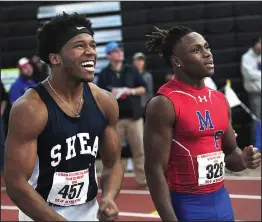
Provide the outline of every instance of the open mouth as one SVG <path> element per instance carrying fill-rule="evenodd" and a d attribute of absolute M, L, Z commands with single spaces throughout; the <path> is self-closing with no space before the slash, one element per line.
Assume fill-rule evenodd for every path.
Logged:
<path fill-rule="evenodd" d="M 214 65 L 213 61 L 207 61 L 209 62 L 205 63 L 205 66 L 209 68 L 213 68 L 214 66 Z"/>
<path fill-rule="evenodd" d="M 81 66 L 86 70 L 92 72 L 95 70 L 95 64 L 93 60 L 87 60 L 89 61 L 85 61 L 81 63 Z"/>

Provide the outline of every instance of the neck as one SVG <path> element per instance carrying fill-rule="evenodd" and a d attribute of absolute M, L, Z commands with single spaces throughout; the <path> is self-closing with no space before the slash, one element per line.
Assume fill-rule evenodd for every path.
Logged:
<path fill-rule="evenodd" d="M 113 61 L 115 62 L 111 62 L 111 64 L 114 70 L 116 71 L 120 71 L 122 67 L 123 62 L 121 61 Z"/>
<path fill-rule="evenodd" d="M 55 72 L 53 69 L 49 77 L 48 78 L 51 85 L 56 92 L 58 94 L 67 101 L 69 102 L 74 101 L 77 99 L 81 98 L 83 91 L 83 87 L 84 83 L 72 78 L 68 77 L 65 73 L 59 72 Z"/>
<path fill-rule="evenodd" d="M 192 86 L 196 88 L 202 88 L 204 85 L 205 87 L 204 78 L 202 79 L 198 79 L 190 77 L 188 75 L 180 73 L 174 72 L 176 73 L 175 76 L 183 82 Z"/>

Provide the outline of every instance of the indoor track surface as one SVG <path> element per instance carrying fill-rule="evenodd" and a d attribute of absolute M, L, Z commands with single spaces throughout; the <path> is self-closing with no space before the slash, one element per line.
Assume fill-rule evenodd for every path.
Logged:
<path fill-rule="evenodd" d="M 228 176 L 225 181 L 225 185 L 230 194 L 236 221 L 261 221 L 261 177 L 250 177 Z M 146 190 L 140 190 L 136 188 L 135 178 L 134 178 L 133 174 L 126 174 L 125 177 L 121 192 L 116 201 L 118 207 L 120 212 L 118 221 L 161 221 L 155 209 L 148 191 Z M 18 209 L 12 202 L 7 195 L 3 178 L 1 178 L 1 221 L 18 221 Z"/>

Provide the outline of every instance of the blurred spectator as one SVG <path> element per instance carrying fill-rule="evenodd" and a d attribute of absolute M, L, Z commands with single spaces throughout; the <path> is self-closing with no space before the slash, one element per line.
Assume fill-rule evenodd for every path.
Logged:
<path fill-rule="evenodd" d="M 242 56 L 241 63 L 241 70 L 243 78 L 244 86 L 248 94 L 250 107 L 251 111 L 261 120 L 261 37 L 258 37 L 254 39 L 252 43 L 252 47 L 248 49 L 248 51 Z M 252 129 L 252 140 L 256 139 L 255 138 L 256 124 L 258 124 L 254 121 Z"/>
<path fill-rule="evenodd" d="M 6 110 L 8 98 L 8 95 L 5 90 L 3 84 L 1 80 L 0 87 L 1 93 L 0 104 L 1 108 L 0 123 L 0 147 L 0 162 L 1 172 L 2 172 L 4 164 L 4 154 L 5 140 L 6 134 L 5 136 L 4 126 L 4 122 L 3 117 Z"/>
<path fill-rule="evenodd" d="M 29 87 L 35 85 L 36 83 L 32 78 L 33 70 L 32 66 L 27 58 L 23 57 L 18 62 L 18 66 L 17 64 L 20 74 L 20 75 L 16 80 L 11 86 L 9 93 L 10 103 L 13 104 L 18 98 L 22 96 Z"/>
<path fill-rule="evenodd" d="M 102 88 L 111 92 L 117 99 L 119 107 L 119 120 L 117 126 L 117 130 L 122 141 L 126 136 L 130 146 L 135 167 L 136 181 L 140 188 L 146 187 L 146 182 L 144 170 L 144 163 L 143 132 L 143 122 L 141 108 L 141 95 L 144 95 L 146 91 L 146 84 L 136 68 L 134 66 L 124 63 L 124 53 L 118 43 L 114 42 L 109 42 L 106 46 L 106 54 L 109 61 L 109 65 L 101 71 L 98 78 L 97 85 Z"/>
<path fill-rule="evenodd" d="M 134 54 L 133 59 L 133 64 L 138 70 L 140 74 L 141 74 L 147 85 L 147 90 L 145 94 L 141 96 L 141 104 L 142 110 L 144 113 L 145 106 L 147 102 L 153 95 L 153 91 L 154 87 L 153 82 L 153 78 L 151 73 L 147 72 L 146 67 L 146 56 L 141 52 L 137 52 L 139 53 Z"/>
<path fill-rule="evenodd" d="M 146 56 L 141 52 L 139 52 L 133 55 L 133 65 L 137 68 L 139 72 L 142 76 L 147 85 L 147 92 L 143 95 L 141 97 L 141 108 L 144 118 L 145 107 L 147 102 L 153 95 L 153 81 L 152 74 L 146 71 Z M 127 170 L 129 171 L 133 171 L 134 169 L 132 158 L 128 158 L 127 163 Z"/>
<path fill-rule="evenodd" d="M 138 70 L 142 76 L 147 85 L 147 92 L 143 95 L 141 97 L 141 104 L 142 112 L 144 112 L 145 106 L 147 102 L 153 95 L 153 78 L 151 73 L 147 72 L 146 67 L 146 57 L 143 53 L 139 52 L 133 55 L 133 64 Z"/>
<path fill-rule="evenodd" d="M 41 59 L 37 56 L 35 54 L 31 59 L 30 63 L 31 62 L 33 69 L 33 73 L 32 78 L 36 83 L 41 82 L 45 79 L 46 79 L 49 74 L 50 69 L 48 64 L 47 64 L 40 60 Z"/>

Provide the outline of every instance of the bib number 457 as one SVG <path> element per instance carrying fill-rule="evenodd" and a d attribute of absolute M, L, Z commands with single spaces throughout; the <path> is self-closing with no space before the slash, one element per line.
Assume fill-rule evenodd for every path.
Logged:
<path fill-rule="evenodd" d="M 66 185 L 57 193 L 63 196 L 61 197 L 64 199 L 68 199 L 66 198 L 71 199 L 78 198 L 80 195 L 82 189 L 84 185 L 84 182 L 81 182 L 77 184 L 67 185 Z"/>
<path fill-rule="evenodd" d="M 224 163 L 223 162 L 219 162 L 221 163 L 210 164 L 206 166 L 206 170 L 209 172 L 206 174 L 207 179 L 215 179 L 220 177 L 223 176 L 224 167 Z"/>

